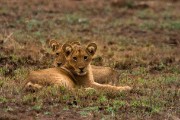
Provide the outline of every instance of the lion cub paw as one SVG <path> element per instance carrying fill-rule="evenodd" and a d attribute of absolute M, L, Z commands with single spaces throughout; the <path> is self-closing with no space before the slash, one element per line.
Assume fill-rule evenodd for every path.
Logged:
<path fill-rule="evenodd" d="M 123 91 L 127 90 L 126 91 L 132 90 L 132 87 L 126 86 L 122 86 L 124 87 L 118 87 L 118 90 Z"/>
<path fill-rule="evenodd" d="M 28 91 L 34 92 L 42 88 L 43 87 L 37 84 L 34 84 L 30 82 L 26 84 L 28 85 L 25 86 L 25 90 Z"/>

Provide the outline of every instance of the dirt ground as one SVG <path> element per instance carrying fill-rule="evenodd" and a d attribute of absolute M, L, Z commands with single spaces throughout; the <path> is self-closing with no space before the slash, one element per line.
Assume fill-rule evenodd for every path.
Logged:
<path fill-rule="evenodd" d="M 125 119 L 134 120 L 158 120 L 162 119 L 172 120 L 176 120 L 180 119 L 180 12 L 180 1 L 176 0 L 83 0 L 28 0 L 0 0 L 0 120 L 31 120 L 35 119 L 46 120 L 64 119 L 69 120 L 113 120 Z M 133 91 L 126 93 L 120 93 L 117 95 L 97 92 L 89 92 L 87 93 L 80 89 L 75 93 L 69 93 L 68 91 L 49 87 L 34 93 L 28 93 L 20 90 L 29 71 L 53 67 L 52 63 L 53 59 L 51 52 L 46 43 L 47 39 L 55 39 L 61 42 L 78 40 L 85 44 L 89 42 L 96 42 L 98 45 L 98 50 L 92 64 L 100 66 L 108 66 L 119 71 L 120 76 L 118 81 L 118 85 L 128 85 L 133 87 Z"/>

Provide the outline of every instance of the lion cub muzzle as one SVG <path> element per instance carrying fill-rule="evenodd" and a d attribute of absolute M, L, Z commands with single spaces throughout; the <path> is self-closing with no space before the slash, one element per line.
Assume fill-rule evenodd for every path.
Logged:
<path fill-rule="evenodd" d="M 86 74 L 87 72 L 85 68 L 86 67 L 79 67 L 78 72 L 77 70 L 77 74 L 81 76 Z"/>

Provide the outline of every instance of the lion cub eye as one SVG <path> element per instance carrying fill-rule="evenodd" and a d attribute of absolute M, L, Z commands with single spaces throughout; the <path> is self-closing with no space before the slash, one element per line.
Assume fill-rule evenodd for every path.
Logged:
<path fill-rule="evenodd" d="M 73 57 L 73 60 L 76 61 L 77 61 L 77 57 Z"/>
<path fill-rule="evenodd" d="M 59 56 L 61 54 L 57 52 L 56 55 Z"/>
<path fill-rule="evenodd" d="M 84 56 L 84 60 L 87 60 L 89 58 L 86 56 Z"/>

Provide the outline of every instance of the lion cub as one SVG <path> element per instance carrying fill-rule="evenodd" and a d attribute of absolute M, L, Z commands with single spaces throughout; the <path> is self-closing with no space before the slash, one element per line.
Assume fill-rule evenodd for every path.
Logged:
<path fill-rule="evenodd" d="M 107 84 L 116 85 L 118 81 L 119 75 L 117 71 L 112 69 L 113 68 L 108 67 L 104 67 L 100 66 L 91 65 L 94 78 L 95 82 L 102 83 L 100 84 L 105 84 L 105 83 Z M 60 67 L 64 65 L 66 61 L 65 60 L 65 56 L 62 51 L 62 46 L 59 41 L 54 40 L 50 40 L 49 42 L 49 46 L 53 52 L 54 56 L 53 66 L 54 65 L 56 67 Z M 68 42 L 73 46 L 74 45 L 80 45 L 80 42 L 70 42 L 72 43 Z"/>
<path fill-rule="evenodd" d="M 93 88 L 99 90 L 114 91 L 118 91 L 129 90 L 132 88 L 128 86 L 121 87 L 123 86 L 115 86 L 104 84 L 100 84 L 94 81 L 94 79 L 91 66 L 90 64 L 95 53 L 97 49 L 97 45 L 95 43 L 91 43 L 86 47 L 85 47 L 81 45 L 73 45 L 65 43 L 62 47 L 63 54 L 65 55 L 66 61 L 62 68 L 51 68 L 33 72 L 31 72 L 28 78 L 27 86 L 26 87 L 31 84 L 34 84 L 42 86 L 46 85 L 50 85 L 52 84 L 58 86 L 62 86 L 66 88 L 71 90 L 75 88 L 76 87 L 82 87 L 89 88 L 87 87 Z"/>

